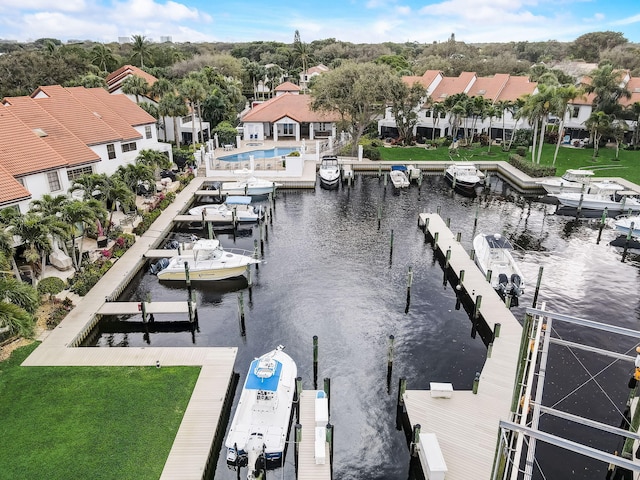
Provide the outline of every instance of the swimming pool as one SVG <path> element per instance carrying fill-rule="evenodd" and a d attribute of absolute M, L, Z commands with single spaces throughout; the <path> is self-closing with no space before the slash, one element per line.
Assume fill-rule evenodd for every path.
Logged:
<path fill-rule="evenodd" d="M 249 161 L 252 155 L 254 159 L 271 158 L 278 157 L 283 155 L 287 155 L 294 151 L 298 151 L 298 148 L 294 147 L 275 147 L 275 148 L 264 150 L 255 150 L 231 155 L 227 155 L 218 157 L 219 160 L 231 162 L 236 162 Z"/>

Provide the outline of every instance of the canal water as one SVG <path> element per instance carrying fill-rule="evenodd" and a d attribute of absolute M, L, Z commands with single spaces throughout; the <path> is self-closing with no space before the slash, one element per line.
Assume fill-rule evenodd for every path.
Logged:
<path fill-rule="evenodd" d="M 597 222 L 555 215 L 555 206 L 520 196 L 498 178 L 493 176 L 490 190 L 473 199 L 452 193 L 442 177 L 427 177 L 420 189 L 415 184 L 399 193 L 375 176 L 357 176 L 354 185 L 333 190 L 278 191 L 272 223 L 266 226 L 264 261 L 254 273 L 250 292 L 243 281 L 194 283 L 199 311 L 199 328 L 192 332 L 186 322 L 162 323 L 170 319 L 157 314 L 155 331 L 145 332 L 139 316 L 103 320 L 87 346 L 239 346 L 236 367 L 242 385 L 250 360 L 282 343 L 296 362 L 305 389 L 313 389 L 313 335 L 318 337 L 319 350 L 318 387 L 325 377 L 331 379 L 331 423 L 335 425 L 334 479 L 408 479 L 409 455 L 404 435 L 394 427 L 398 377 L 407 377 L 408 389 L 427 389 L 430 382 L 451 382 L 455 389 L 471 389 L 475 372 L 481 370 L 487 351 L 480 337 L 472 338 L 472 325 L 464 309 L 456 309 L 455 289 L 443 282 L 443 272 L 417 223 L 419 212 L 440 210 L 443 218 L 450 218 L 452 232 L 461 232 L 462 244 L 470 251 L 474 233 L 505 233 L 518 247 L 515 254 L 529 286 L 513 314 L 522 322 L 525 307 L 531 306 L 539 267 L 544 267 L 539 298 L 552 311 L 638 330 L 638 265 L 632 257 L 625 260 L 607 244 L 615 235 L 611 228 L 605 229 L 599 245 Z M 633 365 L 555 346 L 551 349 L 543 404 L 617 426 L 629 392 L 627 384 Z M 536 478 L 605 478 L 607 465 L 538 443 Z M 161 283 L 149 272 L 141 272 L 119 300 L 187 300 L 185 284 Z M 544 416 L 541 420 L 541 428 L 611 452 L 622 447 L 619 438 Z M 627 339 L 570 325 L 554 324 L 559 337 L 621 352 L 631 352 L 636 345 Z M 256 226 L 246 227 L 235 236 L 228 232 L 217 232 L 224 247 L 252 250 L 261 233 Z M 270 472 L 270 478 L 294 479 L 293 449 L 289 450 L 284 468 Z M 236 473 L 226 468 L 224 451 L 219 452 L 215 479 L 236 479 Z M 394 362 L 391 381 L 387 384 L 387 354 L 390 334 L 395 337 Z M 246 335 L 242 336 L 238 312 L 240 294 L 245 308 Z M 406 287 L 409 268 L 414 274 L 408 311 Z M 239 386 L 232 407 L 232 414 L 239 397 Z M 461 438 L 460 442 L 474 442 L 474 438 Z"/>

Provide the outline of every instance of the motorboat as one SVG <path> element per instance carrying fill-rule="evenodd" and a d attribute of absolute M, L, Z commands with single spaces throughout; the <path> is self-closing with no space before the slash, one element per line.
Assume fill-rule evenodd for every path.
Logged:
<path fill-rule="evenodd" d="M 449 165 L 445 170 L 445 179 L 453 186 L 451 187 L 460 192 L 475 195 L 476 187 L 480 186 L 484 183 L 485 175 L 472 163 L 457 162 Z"/>
<path fill-rule="evenodd" d="M 390 173 L 390 178 L 395 188 L 405 188 L 409 187 L 410 183 L 407 174 L 407 167 L 403 165 L 392 165 Z"/>
<path fill-rule="evenodd" d="M 242 390 L 239 402 L 231 423 L 230 429 L 225 441 L 227 465 L 232 469 L 248 466 L 247 480 L 258 479 L 265 469 L 283 466 L 292 415 L 295 389 L 295 380 L 297 376 L 297 366 L 290 356 L 283 352 L 284 347 L 280 344 L 277 348 L 253 360 L 250 365 Z"/>
<path fill-rule="evenodd" d="M 606 208 L 609 212 L 640 212 L 640 200 L 633 196 L 637 192 L 624 192 L 624 187 L 616 182 L 606 181 L 590 183 L 586 192 L 565 192 L 554 194 L 549 194 L 549 196 L 557 198 L 559 203 L 565 207 L 578 208 L 602 211 Z"/>
<path fill-rule="evenodd" d="M 525 287 L 524 279 L 519 267 L 511 254 L 513 247 L 506 237 L 499 234 L 485 234 L 481 233 L 476 236 L 473 241 L 473 246 L 475 253 L 475 261 L 479 268 L 486 277 L 491 270 L 491 275 L 489 280 L 492 286 L 503 300 L 510 296 L 512 306 L 517 306 L 519 297 L 524 293 Z"/>
<path fill-rule="evenodd" d="M 213 203 L 201 205 L 189 209 L 189 214 L 201 218 L 205 215 L 212 218 L 214 223 L 218 218 L 221 223 L 226 224 L 234 220 L 241 222 L 259 222 L 264 216 L 264 212 L 261 206 L 257 206 L 251 205 L 252 200 L 252 196 L 228 196 L 224 203 Z"/>
<path fill-rule="evenodd" d="M 626 235 L 631 232 L 632 237 L 640 237 L 640 215 L 634 215 L 636 216 L 619 217 L 615 222 L 615 229 L 620 232 Z"/>
<path fill-rule="evenodd" d="M 224 194 L 231 195 L 257 196 L 262 195 L 267 195 L 275 192 L 277 188 L 282 186 L 282 184 L 251 176 L 246 177 L 248 178 L 232 182 L 223 182 L 221 186 L 221 190 Z M 247 172 L 241 171 L 237 171 L 244 174 Z M 250 174 L 251 171 L 246 171 Z"/>
<path fill-rule="evenodd" d="M 336 187 L 339 183 L 340 177 L 340 168 L 337 156 L 323 156 L 320 164 L 319 171 L 320 185 L 329 188 Z"/>
<path fill-rule="evenodd" d="M 407 176 L 410 183 L 414 180 L 418 180 L 421 176 L 422 174 L 422 170 L 414 165 L 407 165 Z"/>
<path fill-rule="evenodd" d="M 569 169 L 560 177 L 555 177 L 536 182 L 536 184 L 544 188 L 548 194 L 554 194 L 564 192 L 580 192 L 590 181 L 591 177 L 595 174 L 592 170 L 573 169 Z"/>
<path fill-rule="evenodd" d="M 205 280 L 209 281 L 220 280 L 241 276 L 245 273 L 251 264 L 257 264 L 261 262 L 244 252 L 238 253 L 223 248 L 218 240 L 212 239 L 200 239 L 194 242 L 191 249 L 169 259 L 166 265 L 156 272 L 157 277 L 161 280 L 178 280 L 185 281 L 188 273 L 190 280 Z"/>
<path fill-rule="evenodd" d="M 620 235 L 610 242 L 609 245 L 614 248 L 619 252 L 623 253 L 626 252 L 635 255 L 640 255 L 640 241 L 637 236 Z"/>

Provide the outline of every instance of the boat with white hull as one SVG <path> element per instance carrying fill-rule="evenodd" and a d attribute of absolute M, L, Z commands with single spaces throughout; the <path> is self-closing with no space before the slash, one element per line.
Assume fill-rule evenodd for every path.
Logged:
<path fill-rule="evenodd" d="M 544 188 L 548 194 L 553 194 L 565 192 L 580 192 L 584 186 L 588 185 L 591 177 L 595 174 L 592 170 L 569 169 L 560 177 L 551 178 L 536 182 L 536 184 Z"/>
<path fill-rule="evenodd" d="M 622 185 L 612 182 L 602 181 L 604 182 L 594 182 L 590 184 L 587 192 L 566 192 L 548 195 L 558 199 L 558 202 L 565 207 L 578 208 L 601 211 L 606 208 L 609 212 L 640 212 L 640 201 L 633 196 L 620 194 L 625 189 Z"/>
<path fill-rule="evenodd" d="M 390 178 L 395 188 L 405 188 L 409 187 L 410 183 L 407 174 L 407 167 L 403 165 L 394 165 L 391 167 Z"/>
<path fill-rule="evenodd" d="M 335 187 L 339 184 L 340 176 L 340 168 L 337 156 L 323 156 L 318 173 L 321 186 L 329 188 Z"/>
<path fill-rule="evenodd" d="M 250 265 L 260 263 L 260 260 L 256 259 L 249 255 L 236 253 L 223 249 L 218 240 L 202 239 L 195 241 L 191 250 L 180 255 L 172 257 L 164 267 L 155 274 L 161 280 L 177 280 L 186 281 L 187 270 L 190 280 L 202 280 L 211 281 L 228 279 L 244 275 Z"/>
<path fill-rule="evenodd" d="M 248 467 L 247 480 L 260 478 L 262 468 L 274 468 L 283 465 L 291 421 L 297 373 L 297 367 L 293 359 L 283 351 L 284 347 L 280 345 L 275 349 L 253 360 L 249 368 L 242 390 L 239 402 L 231 423 L 230 429 L 225 441 L 227 465 L 231 468 Z"/>
<path fill-rule="evenodd" d="M 449 165 L 445 170 L 445 180 L 451 184 L 454 189 L 467 194 L 475 195 L 475 190 L 484 183 L 485 177 L 484 173 L 479 170 L 473 163 L 467 163 L 460 162 Z"/>
<path fill-rule="evenodd" d="M 234 219 L 239 222 L 258 222 L 263 218 L 264 214 L 262 207 L 251 205 L 252 197 L 248 196 L 228 196 L 224 203 L 216 204 L 206 204 L 197 206 L 190 209 L 188 214 L 202 218 L 203 211 L 206 216 L 214 218 L 214 224 L 216 217 L 222 223 L 228 223 Z"/>
<path fill-rule="evenodd" d="M 615 229 L 620 232 L 626 235 L 631 232 L 632 237 L 640 237 L 640 215 L 631 216 L 618 218 L 615 222 Z"/>
<path fill-rule="evenodd" d="M 511 297 L 511 306 L 518 306 L 518 298 L 524 293 L 525 287 L 524 277 L 511 253 L 513 247 L 509 241 L 503 236 L 499 234 L 485 234 L 481 233 L 476 236 L 473 241 L 473 246 L 475 253 L 475 261 L 482 273 L 486 276 L 488 271 L 491 271 L 490 283 L 502 299 L 506 299 L 507 295 Z"/>
<path fill-rule="evenodd" d="M 282 184 L 251 176 L 242 180 L 231 182 L 223 182 L 221 186 L 221 190 L 224 194 L 231 195 L 239 195 L 252 196 L 267 195 L 270 193 L 275 193 L 276 189 L 282 186 Z"/>

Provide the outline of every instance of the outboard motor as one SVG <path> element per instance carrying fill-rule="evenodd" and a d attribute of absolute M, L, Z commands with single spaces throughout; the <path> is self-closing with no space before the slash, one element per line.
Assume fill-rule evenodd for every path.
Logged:
<path fill-rule="evenodd" d="M 165 244 L 164 249 L 174 249 L 174 250 L 179 248 L 180 244 L 177 240 L 174 239 L 169 241 Z"/>
<path fill-rule="evenodd" d="M 167 267 L 169 263 L 169 259 L 167 258 L 162 258 L 150 266 L 150 272 L 155 275 L 162 270 Z"/>
<path fill-rule="evenodd" d="M 520 276 L 514 273 L 511 277 L 511 291 L 510 293 L 512 297 L 511 302 L 511 306 L 518 307 L 519 303 L 519 297 L 522 293 L 521 284 L 522 281 Z"/>
<path fill-rule="evenodd" d="M 498 277 L 498 285 L 496 289 L 503 300 L 508 291 L 509 280 L 506 274 L 502 273 L 500 273 Z"/>

